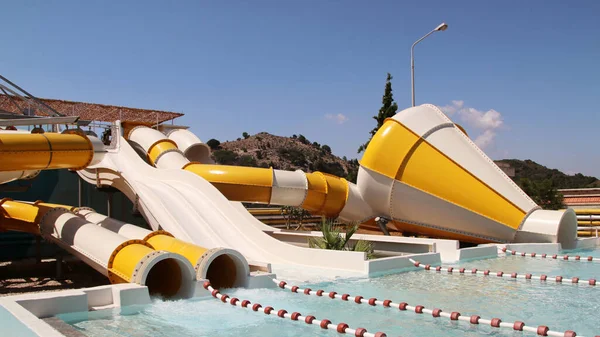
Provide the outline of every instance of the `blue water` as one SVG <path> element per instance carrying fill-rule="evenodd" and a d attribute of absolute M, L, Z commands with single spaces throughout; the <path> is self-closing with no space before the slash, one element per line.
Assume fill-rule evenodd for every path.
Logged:
<path fill-rule="evenodd" d="M 404 301 L 414 306 L 419 304 L 429 308 L 439 308 L 446 312 L 459 311 L 463 316 L 477 314 L 486 319 L 497 317 L 506 322 L 523 321 L 530 326 L 545 325 L 556 331 L 575 330 L 578 335 L 593 336 L 600 333 L 600 286 L 575 285 L 563 283 L 517 280 L 503 278 L 430 272 L 422 270 L 368 279 L 341 279 L 331 282 L 300 285 L 310 288 L 362 296 L 366 298 L 390 299 L 397 303 Z M 211 298 L 200 300 L 164 301 L 156 300 L 150 305 L 129 314 L 121 312 L 95 313 L 83 320 L 81 314 L 68 314 L 60 317 L 88 336 L 303 336 L 337 336 L 336 332 L 309 325 L 232 306 Z M 303 295 L 276 288 L 252 290 L 242 289 L 225 291 L 232 296 L 280 309 L 328 319 L 334 323 L 345 322 L 353 328 L 364 327 L 370 332 L 382 331 L 391 336 L 535 336 L 530 333 L 515 332 L 508 329 L 498 329 L 483 325 L 475 326 L 462 322 L 452 322 L 446 318 L 434 318 L 427 314 L 417 314 L 392 308 L 374 307 L 320 297 Z M 592 277 L 600 280 L 600 262 L 570 262 L 548 259 L 544 260 L 514 256 L 503 256 L 498 258 L 472 261 L 456 264 L 468 268 L 488 269 L 494 271 L 557 275 L 568 277 L 577 276 L 585 281 Z M 600 256 L 600 250 L 576 252 L 582 256 Z"/>

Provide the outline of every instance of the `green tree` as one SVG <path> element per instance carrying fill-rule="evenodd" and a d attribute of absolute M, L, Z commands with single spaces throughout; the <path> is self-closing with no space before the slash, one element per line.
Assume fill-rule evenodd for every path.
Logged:
<path fill-rule="evenodd" d="M 242 136 L 243 136 L 244 139 L 248 139 L 250 136 L 247 132 L 243 132 Z"/>
<path fill-rule="evenodd" d="M 331 149 L 328 145 L 322 145 L 322 150 L 329 154 L 331 154 L 332 150 Z"/>
<path fill-rule="evenodd" d="M 356 184 L 357 182 L 357 180 L 358 168 L 354 167 L 349 167 L 348 170 L 348 174 L 346 178 L 348 181 Z"/>
<path fill-rule="evenodd" d="M 349 244 L 353 235 L 358 229 L 358 225 L 355 224 L 346 226 L 345 231 L 345 235 L 341 235 L 341 230 L 340 225 L 336 227 L 332 219 L 323 218 L 321 226 L 322 237 L 310 238 L 308 240 L 309 247 L 314 248 L 334 250 L 350 251 L 363 252 L 367 253 L 367 258 L 370 259 L 374 258 L 374 247 L 372 242 L 363 240 L 359 240 L 353 245 Z"/>
<path fill-rule="evenodd" d="M 206 142 L 206 143 L 213 151 L 218 149 L 220 145 L 221 144 L 219 140 L 213 139 L 211 139 Z"/>
<path fill-rule="evenodd" d="M 299 141 L 304 144 L 309 144 L 309 141 L 304 137 L 306 136 L 300 135 L 299 134 L 298 139 Z"/>
<path fill-rule="evenodd" d="M 395 103 L 393 99 L 391 79 L 393 78 L 390 73 L 387 73 L 387 76 L 384 94 L 382 100 L 383 104 L 379 111 L 377 115 L 372 117 L 377 121 L 377 126 L 372 130 L 370 132 L 371 136 L 367 142 L 359 147 L 357 152 L 360 153 L 364 151 L 367 147 L 369 143 L 372 138 L 383 124 L 386 118 L 394 117 L 398 108 L 397 103 Z"/>
<path fill-rule="evenodd" d="M 286 222 L 286 229 L 290 229 L 293 222 L 298 226 L 294 229 L 296 230 L 302 228 L 304 219 L 309 218 L 311 214 L 307 211 L 300 207 L 288 206 L 283 206 L 281 209 L 281 213 L 284 218 Z"/>
<path fill-rule="evenodd" d="M 549 179 L 538 181 L 533 181 L 527 178 L 522 178 L 519 184 L 525 193 L 529 195 L 538 205 L 545 209 L 555 210 L 565 208 L 562 195 L 558 192 L 553 180 Z"/>

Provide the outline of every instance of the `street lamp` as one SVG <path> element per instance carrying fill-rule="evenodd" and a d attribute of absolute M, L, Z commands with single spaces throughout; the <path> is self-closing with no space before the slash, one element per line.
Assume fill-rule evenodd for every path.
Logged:
<path fill-rule="evenodd" d="M 445 31 L 448 27 L 447 23 L 442 23 L 433 30 L 422 37 L 415 42 L 413 44 L 411 48 L 411 73 L 412 95 L 412 105 L 414 108 L 415 104 L 415 96 L 414 75 L 414 47 L 420 42 L 426 38 L 430 35 L 437 31 Z"/>

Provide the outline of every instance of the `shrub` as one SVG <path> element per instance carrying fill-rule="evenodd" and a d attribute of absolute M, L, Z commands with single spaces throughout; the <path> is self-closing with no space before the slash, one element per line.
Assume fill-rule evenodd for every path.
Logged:
<path fill-rule="evenodd" d="M 299 135 L 298 138 L 299 141 L 304 144 L 310 144 L 310 143 L 303 135 Z"/>
<path fill-rule="evenodd" d="M 244 155 L 240 157 L 239 156 L 238 164 L 239 166 L 256 167 L 258 166 L 256 159 L 253 157 L 248 155 Z"/>
<path fill-rule="evenodd" d="M 300 166 L 304 166 L 308 163 L 304 154 L 301 150 L 293 148 L 280 148 L 278 151 L 279 155 L 283 158 L 289 160 L 293 165 Z"/>
<path fill-rule="evenodd" d="M 334 250 L 351 251 L 358 251 L 367 253 L 367 258 L 370 259 L 374 258 L 374 246 L 372 242 L 361 240 L 357 241 L 355 245 L 352 246 L 349 242 L 354 233 L 358 230 L 358 225 L 348 225 L 345 229 L 345 235 L 341 236 L 341 228 L 335 225 L 333 220 L 323 218 L 321 226 L 322 237 L 312 238 L 308 239 L 309 248 L 314 248 Z"/>
<path fill-rule="evenodd" d="M 243 136 L 244 139 L 248 139 L 250 136 L 247 132 L 243 132 L 242 136 Z"/>
<path fill-rule="evenodd" d="M 215 160 L 218 164 L 229 165 L 235 165 L 238 159 L 238 155 L 235 153 L 231 151 L 227 150 L 218 150 L 212 153 Z"/>
<path fill-rule="evenodd" d="M 211 139 L 206 142 L 206 143 L 213 151 L 219 148 L 221 143 L 220 142 L 220 141 L 215 139 Z"/>
<path fill-rule="evenodd" d="M 319 171 L 330 174 L 340 177 L 343 177 L 347 175 L 342 165 L 337 162 L 326 162 L 320 159 L 314 162 L 314 170 Z"/>
<path fill-rule="evenodd" d="M 348 170 L 348 174 L 346 178 L 349 182 L 356 183 L 357 181 L 358 168 L 355 167 L 351 168 L 349 166 Z"/>
<path fill-rule="evenodd" d="M 323 150 L 327 153 L 331 154 L 331 152 L 332 152 L 330 147 L 327 145 L 323 145 L 322 147 L 322 151 Z"/>

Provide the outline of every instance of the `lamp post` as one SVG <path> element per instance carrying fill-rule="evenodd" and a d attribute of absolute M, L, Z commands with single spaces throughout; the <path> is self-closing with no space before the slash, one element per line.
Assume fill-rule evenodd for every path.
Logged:
<path fill-rule="evenodd" d="M 435 32 L 439 31 L 443 31 L 447 29 L 448 27 L 447 23 L 442 23 L 433 30 L 422 37 L 415 42 L 413 44 L 411 48 L 411 76 L 412 98 L 412 105 L 414 108 L 415 104 L 415 96 L 414 75 L 414 47 L 420 42 Z"/>

